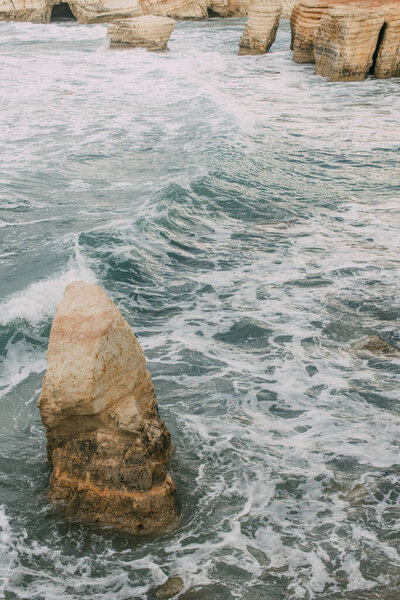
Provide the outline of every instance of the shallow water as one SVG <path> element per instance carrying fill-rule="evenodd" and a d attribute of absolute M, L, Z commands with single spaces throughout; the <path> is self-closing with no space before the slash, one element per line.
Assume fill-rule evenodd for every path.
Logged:
<path fill-rule="evenodd" d="M 203 23 L 178 23 L 167 54 L 150 54 L 143 50 L 106 52 L 105 26 L 1 24 L 0 221 L 0 586 L 4 598 L 112 600 L 151 599 L 154 587 L 176 573 L 186 581 L 180 598 L 206 600 L 366 599 L 395 600 L 400 581 L 399 357 L 359 357 L 351 347 L 368 335 L 377 335 L 400 348 L 399 253 L 400 239 L 399 80 L 330 84 L 313 74 L 313 67 L 291 63 L 288 24 L 283 22 L 270 55 L 243 58 L 236 55 L 243 20 L 214 20 Z M 45 367 L 45 354 L 51 321 L 66 284 L 77 278 L 99 283 L 108 291 L 136 332 L 145 351 L 163 416 L 176 444 L 171 469 L 179 491 L 181 518 L 179 529 L 158 539 L 137 538 L 67 522 L 55 514 L 45 498 L 50 471 L 45 459 L 45 438 L 36 404 Z"/>

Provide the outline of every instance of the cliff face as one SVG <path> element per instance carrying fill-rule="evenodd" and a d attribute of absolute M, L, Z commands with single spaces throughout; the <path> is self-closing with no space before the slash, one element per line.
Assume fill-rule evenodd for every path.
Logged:
<path fill-rule="evenodd" d="M 68 0 L 68 4 L 77 21 L 82 24 L 104 22 L 112 22 L 117 19 L 134 17 L 146 15 L 166 16 L 179 19 L 201 19 L 207 17 L 207 8 L 201 0 Z M 3 0 L 0 9 L 0 20 L 30 21 L 40 23 L 50 23 L 53 6 L 59 5 L 62 0 Z"/>
<path fill-rule="evenodd" d="M 377 44 L 380 31 L 384 23 L 384 15 L 379 13 L 372 14 L 367 10 L 360 8 L 342 7 L 337 9 L 329 9 L 323 15 L 314 37 L 314 49 L 316 68 L 316 74 L 327 77 L 332 81 L 352 81 L 365 79 L 373 61 L 373 55 Z"/>
<path fill-rule="evenodd" d="M 176 21 L 167 17 L 162 17 L 150 15 L 133 18 L 117 20 L 108 27 L 108 36 L 110 39 L 110 48 L 117 48 L 143 47 L 150 51 L 162 51 L 167 48 L 167 44 L 176 25 Z"/>
<path fill-rule="evenodd" d="M 260 54 L 268 52 L 276 37 L 276 33 L 279 25 L 282 9 L 280 3 L 272 4 L 267 0 L 260 0 L 250 6 L 248 18 L 245 29 L 240 41 L 239 54 Z"/>
<path fill-rule="evenodd" d="M 380 78 L 398 76 L 400 69 L 400 0 L 301 0 L 294 8 L 291 19 L 293 59 L 300 63 L 308 62 L 316 64 L 316 73 L 327 77 L 332 80 L 363 80 L 369 72 Z"/>
<path fill-rule="evenodd" d="M 392 6 L 385 9 L 385 24 L 380 33 L 381 37 L 379 46 L 376 57 L 373 74 L 378 78 L 400 77 L 400 7 Z"/>
<path fill-rule="evenodd" d="M 329 5 L 329 1 L 313 0 L 303 0 L 294 7 L 291 17 L 291 32 L 292 36 L 291 47 L 293 51 L 293 61 L 300 63 L 315 63 L 314 52 L 314 34 L 320 22 L 323 12 Z"/>
<path fill-rule="evenodd" d="M 142 350 L 131 329 L 116 307 L 101 288 L 81 282 L 75 282 L 67 287 L 64 298 L 59 305 L 51 330 L 47 357 L 48 365 L 39 402 L 39 406 L 47 437 L 48 457 L 53 467 L 50 483 L 50 500 L 60 502 L 67 515 L 139 533 L 145 533 L 164 529 L 172 525 L 176 519 L 174 495 L 175 487 L 166 470 L 170 446 L 170 436 L 159 414 L 154 390 Z"/>
<path fill-rule="evenodd" d="M 224 17 L 242 17 L 247 15 L 252 0 L 69 0 L 68 5 L 79 23 L 113 22 L 117 19 L 134 17 L 145 15 L 165 16 L 177 19 L 204 19 L 209 15 Z M 51 19 L 52 8 L 66 0 L 2 0 L 0 7 L 0 20 L 28 21 L 42 23 L 48 23 Z M 281 4 L 283 17 L 289 18 L 296 0 L 266 0 L 270 5 Z"/>

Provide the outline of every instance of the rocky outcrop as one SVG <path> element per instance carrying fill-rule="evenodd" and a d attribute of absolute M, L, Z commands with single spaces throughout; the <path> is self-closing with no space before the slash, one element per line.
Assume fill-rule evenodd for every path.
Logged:
<path fill-rule="evenodd" d="M 400 7 L 392 6 L 385 9 L 385 24 L 383 29 L 381 30 L 379 47 L 377 49 L 373 73 L 375 77 L 382 79 L 393 77 L 400 77 Z"/>
<path fill-rule="evenodd" d="M 49 23 L 52 19 L 53 7 L 65 3 L 79 23 L 113 22 L 117 19 L 128 18 L 145 15 L 167 16 L 176 19 L 190 19 L 197 20 L 207 18 L 207 16 L 232 17 L 243 17 L 247 15 L 252 0 L 69 0 L 65 1 L 61 0 L 2 0 L 0 4 L 0 20 L 30 21 L 40 23 Z M 265 0 L 272 5 L 278 3 L 282 6 L 282 16 L 288 18 L 291 12 L 296 0 Z"/>
<path fill-rule="evenodd" d="M 134 18 L 117 20 L 108 27 L 108 36 L 110 40 L 110 48 L 118 48 L 143 47 L 150 51 L 162 51 L 166 49 L 168 42 L 177 22 L 171 18 L 148 15 Z"/>
<path fill-rule="evenodd" d="M 113 22 L 118 19 L 135 17 L 145 15 L 167 16 L 178 19 L 201 19 L 207 17 L 207 9 L 201 0 L 69 0 L 64 4 L 68 4 L 72 14 L 79 23 Z M 2 0 L 0 7 L 0 20 L 29 21 L 39 23 L 49 23 L 52 19 L 53 7 L 60 5 L 62 0 Z"/>
<path fill-rule="evenodd" d="M 141 348 L 130 327 L 111 300 L 100 287 L 82 282 L 75 282 L 67 287 L 64 297 L 59 306 L 51 329 L 47 357 L 48 367 L 44 378 L 39 404 L 42 420 L 46 429 L 48 457 L 53 468 L 50 484 L 50 500 L 60 503 L 66 514 L 76 518 L 107 525 L 137 533 L 144 533 L 161 530 L 172 526 L 176 519 L 174 495 L 175 487 L 166 470 L 170 446 L 170 436 L 159 414 L 154 390 Z"/>
<path fill-rule="evenodd" d="M 74 17 L 81 23 L 88 24 L 86 23 L 106 22 L 115 18 L 129 17 L 141 15 L 143 11 L 138 0 L 69 0 L 67 3 Z M 52 14 L 53 8 L 61 4 L 60 0 L 3 0 L 0 9 L 0 20 L 30 21 L 36 23 L 49 23 L 52 19 Z"/>
<path fill-rule="evenodd" d="M 371 41 L 375 46 L 372 52 L 372 59 L 371 64 L 373 73 L 378 77 L 386 77 L 397 76 L 399 69 L 399 22 L 400 0 L 301 0 L 293 9 L 291 20 L 293 59 L 297 62 L 302 63 L 306 62 L 315 63 L 315 39 L 318 40 L 319 63 L 326 65 L 328 53 L 349 52 L 354 54 L 352 61 L 357 61 L 357 53 L 361 61 L 359 66 L 355 71 L 360 71 L 362 67 L 362 62 L 370 52 L 364 44 L 369 44 L 368 33 L 357 28 L 357 22 L 363 22 L 370 33 L 375 30 L 375 24 L 383 15 L 384 21 L 384 31 L 378 33 L 377 41 L 372 34 Z M 330 10 L 335 10 L 335 17 L 330 19 L 325 17 Z M 322 66 L 322 72 L 330 71 L 327 66 Z M 327 48 L 329 44 L 336 44 L 336 52 L 333 47 Z M 350 36 L 348 40 L 340 39 L 344 35 Z M 354 72 L 354 66 L 349 64 L 349 70 Z M 343 54 L 342 60 L 345 64 L 347 59 Z M 366 13 L 356 12 L 362 8 Z M 363 44 L 365 49 L 356 48 Z M 338 65 L 331 70 L 341 69 Z M 326 50 L 325 57 L 323 49 L 325 45 Z M 366 54 L 363 60 L 360 54 Z M 324 16 L 324 24 L 320 23 Z M 359 74 L 356 78 L 364 78 Z M 360 35 L 359 42 L 356 35 Z M 349 74 L 348 80 L 353 77 Z M 337 57 L 331 59 L 338 61 Z M 333 42 L 335 35 L 337 40 Z"/>
<path fill-rule="evenodd" d="M 282 10 L 280 3 L 272 4 L 267 0 L 260 0 L 251 5 L 247 22 L 245 26 L 244 32 L 240 40 L 239 54 L 260 54 L 267 53 L 275 40 Z"/>
<path fill-rule="evenodd" d="M 251 0 L 208 0 L 206 4 L 210 16 L 229 17 L 243 17 L 249 14 L 250 6 L 259 2 Z M 297 0 L 264 0 L 264 5 L 272 7 L 279 5 L 281 9 L 281 18 L 289 18 L 293 8 Z"/>
<path fill-rule="evenodd" d="M 314 34 L 320 22 L 323 12 L 329 5 L 328 1 L 324 2 L 320 0 L 303 0 L 295 6 L 292 12 L 291 19 L 291 48 L 293 51 L 293 61 L 300 63 L 315 63 L 314 52 Z"/>
<path fill-rule="evenodd" d="M 314 36 L 314 50 L 316 69 L 316 74 L 326 77 L 331 81 L 355 81 L 364 79 L 373 64 L 373 56 L 378 42 L 380 31 L 384 24 L 384 15 L 379 12 L 373 12 L 362 8 L 352 7 L 341 7 L 325 10 Z"/>
<path fill-rule="evenodd" d="M 198 0 L 139 0 L 143 11 L 144 15 L 166 16 L 175 19 L 192 19 L 197 20 L 207 18 L 207 9 L 205 4 Z"/>

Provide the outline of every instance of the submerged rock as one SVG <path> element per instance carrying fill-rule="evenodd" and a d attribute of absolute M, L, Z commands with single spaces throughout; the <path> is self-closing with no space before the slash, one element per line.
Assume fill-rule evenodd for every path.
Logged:
<path fill-rule="evenodd" d="M 101 22 L 106 22 L 115 18 L 115 16 L 122 17 L 129 17 L 141 15 L 143 11 L 139 0 L 69 0 L 66 2 L 61 2 L 57 0 L 4 0 L 0 8 L 0 20 L 28 21 L 38 23 L 48 23 L 53 20 L 58 20 L 57 9 L 62 4 L 68 9 L 72 15 L 78 22 L 83 24 Z"/>
<path fill-rule="evenodd" d="M 170 446 L 170 436 L 159 414 L 154 390 L 142 350 L 130 327 L 117 308 L 100 287 L 82 282 L 74 282 L 66 288 L 64 297 L 58 307 L 51 329 L 47 357 L 48 367 L 44 378 L 39 404 L 42 420 L 46 429 L 48 457 L 53 468 L 50 484 L 49 500 L 60 503 L 67 515 L 137 533 L 146 533 L 170 528 L 176 520 L 175 487 L 166 470 Z"/>
<path fill-rule="evenodd" d="M 110 39 L 110 48 L 143 47 L 150 51 L 162 51 L 166 49 L 168 42 L 173 31 L 175 29 L 176 21 L 167 17 L 159 17 L 151 15 L 149 15 L 134 18 L 117 20 L 108 27 L 108 36 Z"/>
<path fill-rule="evenodd" d="M 184 581 L 180 577 L 176 576 L 170 578 L 163 584 L 157 587 L 155 593 L 157 599 L 161 600 L 165 600 L 171 598 L 175 596 L 183 589 L 184 585 Z"/>
<path fill-rule="evenodd" d="M 240 40 L 239 54 L 260 54 L 267 53 L 275 40 L 278 27 L 281 15 L 282 8 L 279 3 L 272 3 L 267 0 L 260 0 L 251 5 L 247 22 L 245 26 L 244 32 Z"/>
<path fill-rule="evenodd" d="M 371 356 L 386 357 L 400 357 L 400 350 L 399 350 L 375 334 L 374 336 L 369 336 L 365 338 L 359 342 L 355 343 L 352 347 L 356 354 L 361 358 L 371 358 Z"/>

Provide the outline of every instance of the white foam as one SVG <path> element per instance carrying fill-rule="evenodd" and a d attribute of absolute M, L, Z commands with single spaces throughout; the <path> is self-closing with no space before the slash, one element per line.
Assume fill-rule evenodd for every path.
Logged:
<path fill-rule="evenodd" d="M 91 283 L 96 283 L 96 276 L 89 266 L 88 262 L 81 253 L 77 237 L 75 235 L 74 244 L 74 255 L 68 262 L 67 269 L 58 275 L 30 285 L 29 287 L 0 304 L 0 324 L 5 325 L 15 320 L 21 319 L 35 325 L 42 321 L 49 319 L 54 315 L 56 308 L 62 297 L 66 286 L 76 280 L 82 280 Z"/>

